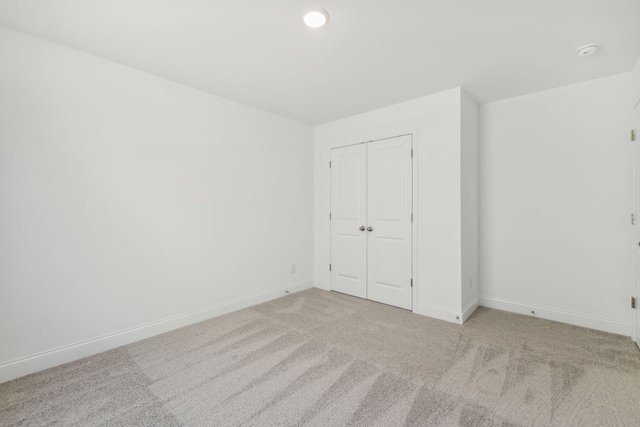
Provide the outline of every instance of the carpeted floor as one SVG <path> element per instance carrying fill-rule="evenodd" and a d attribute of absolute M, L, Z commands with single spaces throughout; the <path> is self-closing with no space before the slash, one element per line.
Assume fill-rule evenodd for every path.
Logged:
<path fill-rule="evenodd" d="M 312 289 L 25 377 L 0 385 L 0 426 L 80 425 L 85 426 L 262 426 L 285 425 L 332 426 L 387 426 L 404 425 L 435 426 L 640 426 L 640 352 L 629 338 L 480 307 L 463 327 L 380 304 L 335 293 Z"/>

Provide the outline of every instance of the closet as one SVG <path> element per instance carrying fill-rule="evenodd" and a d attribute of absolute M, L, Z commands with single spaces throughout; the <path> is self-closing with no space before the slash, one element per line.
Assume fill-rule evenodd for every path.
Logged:
<path fill-rule="evenodd" d="M 330 233 L 330 288 L 335 291 L 407 309 L 412 309 L 412 228 L 413 224 L 412 179 L 412 135 L 401 135 L 396 137 L 332 149 L 330 165 L 331 192 Z"/>

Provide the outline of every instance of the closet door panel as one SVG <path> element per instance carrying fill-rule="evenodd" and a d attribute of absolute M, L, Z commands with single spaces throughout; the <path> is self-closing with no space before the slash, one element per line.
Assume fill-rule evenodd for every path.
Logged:
<path fill-rule="evenodd" d="M 412 272 L 412 160 L 411 155 L 412 137 L 408 135 L 367 143 L 367 214 L 368 224 L 367 239 L 368 266 L 367 273 L 367 291 L 368 299 L 408 309 L 412 308 L 411 276 Z"/>
<path fill-rule="evenodd" d="M 364 228 L 366 224 L 366 198 L 367 178 L 366 149 L 365 145 L 348 146 L 331 150 L 331 288 L 335 291 L 363 298 L 367 298 L 367 259 L 366 232 Z"/>

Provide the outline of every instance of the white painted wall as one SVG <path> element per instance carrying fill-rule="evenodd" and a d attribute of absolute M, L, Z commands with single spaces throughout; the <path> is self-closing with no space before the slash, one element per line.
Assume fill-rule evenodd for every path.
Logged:
<path fill-rule="evenodd" d="M 329 223 L 328 216 L 330 204 L 329 153 L 331 148 L 410 132 L 417 132 L 417 139 L 414 144 L 417 161 L 417 198 L 414 202 L 415 222 L 417 229 L 417 275 L 414 279 L 414 311 L 452 321 L 461 315 L 461 279 L 462 275 L 461 246 L 461 147 L 460 143 L 461 127 L 461 89 L 458 88 L 395 105 L 315 127 L 315 266 L 316 286 L 329 290 Z"/>
<path fill-rule="evenodd" d="M 481 304 L 527 314 L 534 310 L 538 316 L 622 334 L 629 335 L 631 315 L 629 302 L 633 268 L 632 259 L 630 215 L 632 211 L 632 168 L 631 145 L 628 141 L 631 73 L 618 75 L 480 106 L 480 260 Z"/>
<path fill-rule="evenodd" d="M 631 107 L 633 108 L 640 103 L 640 56 L 639 56 L 632 71 L 632 100 Z"/>
<path fill-rule="evenodd" d="M 312 128 L 308 126 L 51 43 L 0 27 L 0 287 L 0 381 L 270 298 L 286 294 L 284 290 L 313 286 L 313 215 Z M 297 263 L 297 273 L 291 274 L 292 264 Z"/>
<path fill-rule="evenodd" d="M 479 302 L 479 238 L 478 208 L 479 204 L 478 195 L 478 107 L 475 101 L 465 91 L 461 91 L 460 127 L 461 131 L 460 139 L 461 151 L 461 201 L 462 241 L 461 245 L 462 251 L 462 269 L 461 286 L 463 321 L 467 319 L 477 307 Z"/>

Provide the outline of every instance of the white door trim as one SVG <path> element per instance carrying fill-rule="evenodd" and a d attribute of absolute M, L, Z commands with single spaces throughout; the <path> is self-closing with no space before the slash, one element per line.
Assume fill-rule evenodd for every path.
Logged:
<path fill-rule="evenodd" d="M 639 216 L 640 212 L 640 147 L 637 146 L 640 144 L 640 138 L 638 134 L 640 131 L 640 100 L 632 111 L 631 128 L 635 130 L 636 134 L 636 140 L 632 142 L 633 174 L 633 206 L 635 218 L 635 225 L 633 228 L 633 244 L 634 278 L 631 290 L 631 296 L 636 298 L 636 309 L 631 309 L 632 334 L 632 338 L 640 348 L 640 247 L 637 246 L 640 244 L 640 220 Z"/>

